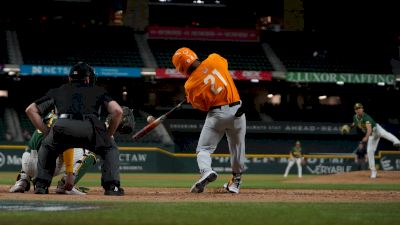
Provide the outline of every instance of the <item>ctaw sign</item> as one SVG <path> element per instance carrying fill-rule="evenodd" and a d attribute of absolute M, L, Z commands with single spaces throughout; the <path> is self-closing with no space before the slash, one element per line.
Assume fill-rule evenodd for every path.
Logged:
<path fill-rule="evenodd" d="M 150 167 L 153 167 L 152 163 L 148 162 L 148 158 L 151 158 L 150 160 L 154 160 L 151 156 L 149 157 L 147 153 L 130 152 L 122 151 L 119 156 L 120 166 L 120 170 L 123 172 L 143 171 L 150 170 L 149 166 Z"/>

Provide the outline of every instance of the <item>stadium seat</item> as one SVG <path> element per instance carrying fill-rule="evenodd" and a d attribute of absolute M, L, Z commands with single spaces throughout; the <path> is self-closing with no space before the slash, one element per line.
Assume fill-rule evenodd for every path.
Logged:
<path fill-rule="evenodd" d="M 265 54 L 260 43 L 258 42 L 243 42 L 221 41 L 206 41 L 184 40 L 169 40 L 149 39 L 148 42 L 151 49 L 156 59 L 158 66 L 162 68 L 173 68 L 171 61 L 172 54 L 180 47 L 188 47 L 195 51 L 199 58 L 203 61 L 210 53 L 217 53 L 226 58 L 229 63 L 229 69 L 234 70 L 247 70 L 268 71 L 272 71 L 272 66 Z"/>
<path fill-rule="evenodd" d="M 22 53 L 25 64 L 65 65 L 70 65 L 80 61 L 85 61 L 94 66 L 109 66 L 132 67 L 143 67 L 144 65 L 139 53 L 134 36 L 134 31 L 132 28 L 120 26 L 116 27 L 110 26 L 95 26 L 86 28 L 74 27 L 66 27 L 60 28 L 52 27 L 40 31 L 34 30 L 22 29 L 18 31 L 18 35 Z"/>
<path fill-rule="evenodd" d="M 354 40 L 349 37 L 338 36 L 340 34 L 328 34 L 308 32 L 271 32 L 264 34 L 262 40 L 270 45 L 272 49 L 281 60 L 288 71 L 315 72 L 357 73 L 368 73 L 389 74 L 391 72 L 388 54 L 389 49 L 388 46 L 378 46 L 368 42 L 361 38 Z"/>

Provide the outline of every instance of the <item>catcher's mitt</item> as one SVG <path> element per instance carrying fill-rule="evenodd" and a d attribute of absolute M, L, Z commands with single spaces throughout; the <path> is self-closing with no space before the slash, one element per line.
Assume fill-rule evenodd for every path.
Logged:
<path fill-rule="evenodd" d="M 342 135 L 347 134 L 350 132 L 351 128 L 349 125 L 345 124 L 346 125 L 342 125 L 340 129 L 341 134 L 344 134 Z"/>
<path fill-rule="evenodd" d="M 117 129 L 117 133 L 118 132 L 121 134 L 129 134 L 133 132 L 135 125 L 135 119 L 133 114 L 132 109 L 129 108 L 125 106 L 121 106 L 123 110 L 123 113 L 121 121 Z M 106 124 L 110 124 L 109 123 L 111 119 L 111 115 L 108 115 L 107 119 L 106 120 Z"/>

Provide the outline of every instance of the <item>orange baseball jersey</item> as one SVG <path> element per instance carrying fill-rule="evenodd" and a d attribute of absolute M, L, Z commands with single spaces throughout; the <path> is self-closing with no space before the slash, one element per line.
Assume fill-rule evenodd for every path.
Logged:
<path fill-rule="evenodd" d="M 236 87 L 228 69 L 228 63 L 226 59 L 215 53 L 208 55 L 208 58 L 201 62 L 197 69 L 193 71 L 184 85 L 187 99 L 187 101 L 191 103 L 194 108 L 204 111 L 208 111 L 210 107 L 214 106 L 225 105 L 241 100 Z"/>

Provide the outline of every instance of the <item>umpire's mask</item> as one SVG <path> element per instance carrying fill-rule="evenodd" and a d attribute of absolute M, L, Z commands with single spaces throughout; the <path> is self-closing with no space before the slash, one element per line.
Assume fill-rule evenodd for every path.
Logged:
<path fill-rule="evenodd" d="M 69 76 L 71 78 L 71 82 L 85 83 L 84 82 L 87 77 L 88 77 L 91 84 L 95 83 L 96 77 L 94 70 L 91 66 L 84 62 L 79 62 L 73 66 L 72 67 L 70 71 Z"/>

